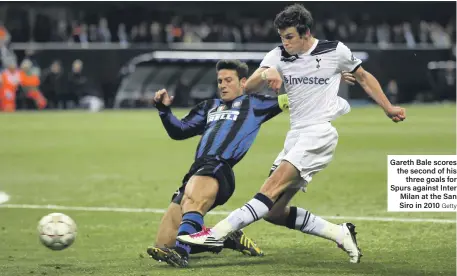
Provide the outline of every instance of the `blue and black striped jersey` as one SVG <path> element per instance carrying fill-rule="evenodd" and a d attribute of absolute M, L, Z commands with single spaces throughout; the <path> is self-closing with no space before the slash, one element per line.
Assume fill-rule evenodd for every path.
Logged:
<path fill-rule="evenodd" d="M 277 98 L 260 95 L 253 94 L 249 95 L 242 95 L 230 102 L 224 102 L 219 99 L 214 99 L 203 101 L 192 109 L 183 119 L 179 120 L 172 114 L 171 109 L 162 105 L 157 105 L 162 122 L 167 132 L 172 139 L 180 140 L 189 138 L 198 135 L 202 135 L 195 154 L 195 159 L 207 157 L 221 158 L 233 167 L 236 164 L 240 161 L 250 148 L 258 133 L 261 124 L 274 117 L 282 111 L 279 107 Z"/>

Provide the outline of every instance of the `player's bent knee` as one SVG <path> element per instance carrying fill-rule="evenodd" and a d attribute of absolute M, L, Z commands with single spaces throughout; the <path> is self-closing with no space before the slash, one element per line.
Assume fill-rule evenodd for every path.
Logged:
<path fill-rule="evenodd" d="M 205 215 L 214 203 L 216 199 L 216 195 L 211 195 L 203 196 L 193 193 L 189 194 L 184 194 L 181 204 L 183 214 L 184 213 L 193 211 L 197 211 L 203 215 Z"/>
<path fill-rule="evenodd" d="M 185 190 L 185 194 L 189 197 L 193 198 L 197 200 L 202 199 L 215 197 L 217 195 L 219 188 L 219 184 L 217 180 L 213 177 L 205 176 L 193 175 L 186 186 Z"/>

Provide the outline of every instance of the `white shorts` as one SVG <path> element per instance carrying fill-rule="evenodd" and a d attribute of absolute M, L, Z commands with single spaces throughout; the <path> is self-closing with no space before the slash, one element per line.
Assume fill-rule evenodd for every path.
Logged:
<path fill-rule="evenodd" d="M 312 176 L 326 167 L 331 161 L 337 145 L 338 139 L 338 132 L 329 122 L 324 124 L 313 125 L 300 129 L 290 130 L 287 134 L 283 149 L 274 161 L 272 169 L 274 169 L 284 160 L 290 162 L 299 172 L 304 181 L 296 184 L 301 186 L 303 191 L 306 191 L 307 184 L 312 180 Z"/>

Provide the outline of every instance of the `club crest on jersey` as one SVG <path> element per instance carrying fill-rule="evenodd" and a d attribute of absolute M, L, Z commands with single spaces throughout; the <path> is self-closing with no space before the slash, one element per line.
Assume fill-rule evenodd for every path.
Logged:
<path fill-rule="evenodd" d="M 240 107 L 241 105 L 241 101 L 237 101 L 233 103 L 233 107 L 236 108 Z"/>
<path fill-rule="evenodd" d="M 316 62 L 317 62 L 316 68 L 320 69 L 318 68 L 320 68 L 320 64 L 318 63 L 322 60 L 320 58 L 316 58 Z"/>
<path fill-rule="evenodd" d="M 222 105 L 218 107 L 217 110 L 218 111 L 222 111 L 226 109 L 226 106 L 224 105 Z"/>

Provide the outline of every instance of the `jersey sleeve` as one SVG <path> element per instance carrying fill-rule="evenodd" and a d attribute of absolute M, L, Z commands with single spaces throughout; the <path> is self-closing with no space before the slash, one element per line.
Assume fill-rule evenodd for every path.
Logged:
<path fill-rule="evenodd" d="M 254 113 L 256 117 L 260 117 L 262 123 L 267 121 L 282 112 L 282 110 L 279 105 L 277 97 L 268 96 L 264 95 L 263 95 L 254 94 L 250 95 L 254 111 Z"/>
<path fill-rule="evenodd" d="M 273 67 L 279 70 L 279 66 L 281 59 L 281 50 L 277 47 L 266 54 L 262 61 L 260 65 L 260 67 Z"/>
<path fill-rule="evenodd" d="M 350 49 L 344 44 L 340 42 L 339 42 L 337 46 L 336 51 L 338 55 L 338 68 L 340 71 L 355 72 L 362 62 L 361 60 L 354 56 Z"/>
<path fill-rule="evenodd" d="M 171 138 L 177 140 L 181 140 L 189 138 L 197 135 L 201 135 L 204 131 L 206 124 L 206 120 L 208 109 L 210 102 L 208 101 L 203 101 L 191 109 L 191 110 L 185 117 L 180 120 L 172 113 L 170 108 L 161 104 L 156 104 L 156 106 L 159 111 L 159 115 L 164 127 Z"/>

